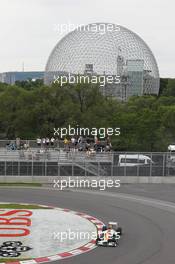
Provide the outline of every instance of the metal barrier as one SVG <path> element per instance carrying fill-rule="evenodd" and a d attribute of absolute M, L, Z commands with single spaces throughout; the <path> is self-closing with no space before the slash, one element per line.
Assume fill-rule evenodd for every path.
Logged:
<path fill-rule="evenodd" d="M 0 176 L 141 176 L 157 176 L 161 177 L 171 176 L 175 176 L 175 156 L 173 156 L 169 153 L 135 153 L 131 152 L 126 153 L 120 152 L 100 152 L 94 153 L 78 152 L 74 150 L 70 151 L 66 151 L 63 149 L 41 149 L 31 148 L 28 150 L 18 150 L 10 151 L 4 148 L 0 148 Z"/>

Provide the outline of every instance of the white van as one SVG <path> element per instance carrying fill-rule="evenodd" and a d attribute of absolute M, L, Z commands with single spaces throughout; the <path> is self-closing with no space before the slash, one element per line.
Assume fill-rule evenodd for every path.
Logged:
<path fill-rule="evenodd" d="M 167 162 L 168 174 L 170 174 L 174 176 L 175 170 L 175 144 L 171 144 L 173 145 L 169 145 L 168 148 Z"/>
<path fill-rule="evenodd" d="M 171 145 L 169 145 L 168 148 L 168 156 L 169 160 L 172 160 L 170 161 L 175 162 L 175 144 Z"/>
<path fill-rule="evenodd" d="M 120 155 L 119 156 L 118 166 L 121 167 L 128 167 L 139 166 L 150 165 L 152 163 L 153 165 L 153 162 L 151 158 L 145 155 L 139 154 L 122 154 Z"/>

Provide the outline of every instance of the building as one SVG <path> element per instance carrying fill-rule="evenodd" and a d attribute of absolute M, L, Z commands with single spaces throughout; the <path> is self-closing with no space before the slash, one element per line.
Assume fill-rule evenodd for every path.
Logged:
<path fill-rule="evenodd" d="M 127 93 L 128 91 L 128 96 L 126 97 L 134 96 L 132 95 L 137 95 L 141 96 L 143 94 L 144 88 L 143 86 L 144 82 L 144 60 L 127 60 L 126 64 L 127 74 L 128 88 Z"/>
<path fill-rule="evenodd" d="M 0 82 L 10 84 L 12 85 L 15 84 L 16 81 L 25 81 L 29 80 L 44 79 L 44 72 L 40 71 L 36 72 L 8 72 L 0 73 Z"/>

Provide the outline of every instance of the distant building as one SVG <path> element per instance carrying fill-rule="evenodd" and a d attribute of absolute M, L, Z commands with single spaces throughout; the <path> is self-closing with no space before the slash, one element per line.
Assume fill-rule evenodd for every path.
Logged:
<path fill-rule="evenodd" d="M 145 93 L 143 91 L 144 73 L 144 60 L 127 60 L 127 71 L 128 83 L 130 84 L 128 88 L 128 92 L 127 97 L 133 96 L 134 95 L 138 95 L 140 96 Z"/>
<path fill-rule="evenodd" d="M 0 82 L 10 84 L 12 85 L 15 84 L 16 81 L 25 81 L 29 80 L 44 79 L 44 72 L 42 71 L 37 71 L 39 72 L 32 71 L 34 72 L 8 72 L 0 73 Z"/>
<path fill-rule="evenodd" d="M 88 75 L 88 74 L 92 75 L 93 73 L 93 64 L 86 64 L 85 67 L 85 72 L 84 73 Z"/>

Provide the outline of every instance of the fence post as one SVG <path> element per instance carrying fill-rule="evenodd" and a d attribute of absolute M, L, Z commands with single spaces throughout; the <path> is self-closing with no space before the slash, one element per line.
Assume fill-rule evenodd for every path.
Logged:
<path fill-rule="evenodd" d="M 6 183 L 7 173 L 7 165 L 5 160 L 5 181 Z"/>
<path fill-rule="evenodd" d="M 60 169 L 61 171 L 60 167 L 59 158 L 58 159 L 58 163 L 57 161 L 58 169 L 58 176 L 60 176 Z"/>
<path fill-rule="evenodd" d="M 86 161 L 85 159 L 84 165 L 85 173 L 85 177 L 87 177 L 87 170 Z"/>
<path fill-rule="evenodd" d="M 150 164 L 150 177 L 152 177 L 152 163 L 151 161 Z M 151 153 L 151 160 L 152 162 L 152 151 Z"/>
<path fill-rule="evenodd" d="M 20 160 L 18 160 L 18 176 L 20 176 Z"/>
<path fill-rule="evenodd" d="M 45 175 L 43 176 L 47 176 L 47 158 L 45 158 Z"/>
<path fill-rule="evenodd" d="M 141 154 L 138 154 L 137 167 L 137 177 L 139 177 L 139 155 Z"/>
<path fill-rule="evenodd" d="M 124 176 L 126 176 L 126 155 L 127 155 L 125 151 L 125 161 L 124 172 Z"/>
<path fill-rule="evenodd" d="M 113 177 L 113 157 L 111 160 L 111 177 Z M 109 155 L 114 155 L 112 153 Z"/>
<path fill-rule="evenodd" d="M 31 165 L 31 171 L 32 181 L 33 183 L 33 153 L 32 156 L 32 165 L 31 163 L 32 167 Z"/>
<path fill-rule="evenodd" d="M 165 153 L 163 153 L 163 175 L 161 176 L 165 177 L 165 168 L 166 170 L 165 165 Z"/>
<path fill-rule="evenodd" d="M 75 161 L 73 164 L 73 155 L 71 155 L 72 161 L 72 178 L 74 175 L 74 167 Z"/>

